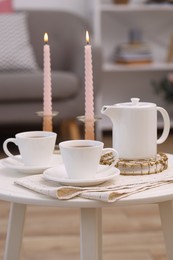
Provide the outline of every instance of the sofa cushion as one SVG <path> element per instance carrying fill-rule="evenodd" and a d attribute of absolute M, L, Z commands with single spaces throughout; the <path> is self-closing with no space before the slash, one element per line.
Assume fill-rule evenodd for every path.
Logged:
<path fill-rule="evenodd" d="M 29 102 L 37 100 L 43 100 L 43 72 L 40 70 L 32 72 L 23 72 L 3 73 L 0 77 L 0 103 L 9 101 L 16 102 L 22 101 L 23 102 Z M 75 96 L 78 92 L 80 84 L 79 80 L 74 73 L 68 72 L 58 71 L 60 72 L 52 71 L 52 96 L 54 100 L 68 99 L 72 96 Z"/>
<path fill-rule="evenodd" d="M 29 42 L 29 35 L 27 25 L 26 14 L 24 13 L 14 13 L 10 14 L 1 14 L 0 17 L 0 30 L 1 34 L 0 47 L 0 71 L 19 70 L 33 70 L 37 69 L 37 66 L 33 52 L 33 50 Z"/>
<path fill-rule="evenodd" d="M 34 47 L 35 55 L 40 68 L 43 68 L 43 51 L 41 47 L 39 47 L 43 45 L 43 37 L 45 32 L 47 32 L 49 36 L 49 42 L 51 54 L 51 66 L 53 70 L 69 70 L 74 69 L 74 62 L 80 57 L 81 62 L 83 62 L 84 56 L 85 33 L 89 26 L 82 18 L 82 17 L 65 10 L 49 10 L 51 11 L 43 10 L 35 10 L 33 11 L 28 11 L 28 24 L 31 42 Z M 80 56 L 79 52 L 82 52 L 82 56 Z"/>

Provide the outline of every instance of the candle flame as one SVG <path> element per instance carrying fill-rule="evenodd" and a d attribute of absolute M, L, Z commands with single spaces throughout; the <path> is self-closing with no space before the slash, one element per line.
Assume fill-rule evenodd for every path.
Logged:
<path fill-rule="evenodd" d="M 89 44 L 89 33 L 90 32 L 86 31 L 86 43 Z"/>
<path fill-rule="evenodd" d="M 44 35 L 44 42 L 47 43 L 48 43 L 48 34 L 46 32 Z"/>

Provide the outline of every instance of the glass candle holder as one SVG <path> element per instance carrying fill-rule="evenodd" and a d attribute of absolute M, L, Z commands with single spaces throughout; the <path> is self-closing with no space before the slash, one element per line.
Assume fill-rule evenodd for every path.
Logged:
<path fill-rule="evenodd" d="M 94 115 L 94 122 L 90 120 L 87 120 L 86 122 L 85 115 L 81 115 L 83 116 L 78 116 L 77 119 L 82 122 L 84 123 L 85 129 L 85 139 L 87 139 L 94 140 L 95 138 L 95 133 L 93 123 L 94 123 L 99 120 L 101 120 L 101 117 L 100 117 L 96 115 Z"/>
<path fill-rule="evenodd" d="M 51 131 L 52 133 L 53 129 L 53 118 L 59 114 L 59 112 L 57 111 L 52 111 L 52 115 L 44 115 L 43 111 L 40 111 L 36 112 L 37 115 L 43 118 L 43 131 Z"/>
<path fill-rule="evenodd" d="M 85 123 L 85 116 L 83 115 L 81 116 L 77 116 L 77 119 L 82 122 Z M 95 115 L 94 118 L 94 123 L 97 121 L 103 119 L 97 115 Z"/>

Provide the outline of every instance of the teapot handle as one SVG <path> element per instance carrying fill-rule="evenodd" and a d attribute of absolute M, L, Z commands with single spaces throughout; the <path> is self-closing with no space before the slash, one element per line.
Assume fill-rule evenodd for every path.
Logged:
<path fill-rule="evenodd" d="M 160 107 L 157 107 L 157 109 L 162 115 L 164 121 L 164 125 L 163 132 L 161 136 L 157 141 L 157 144 L 160 144 L 164 142 L 167 138 L 169 134 L 170 128 L 170 120 L 169 116 L 167 112 L 164 108 Z"/>

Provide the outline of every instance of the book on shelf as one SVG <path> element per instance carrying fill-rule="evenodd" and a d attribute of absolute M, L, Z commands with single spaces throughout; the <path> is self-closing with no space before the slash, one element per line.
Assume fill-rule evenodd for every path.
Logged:
<path fill-rule="evenodd" d="M 147 0 L 146 3 L 147 4 L 173 4 L 173 0 Z"/>
<path fill-rule="evenodd" d="M 120 44 L 116 47 L 115 56 L 115 62 L 120 63 L 128 64 L 139 63 L 151 63 L 153 60 L 152 53 L 150 48 L 149 45 L 144 42 L 143 41 L 141 38 L 141 32 L 137 30 L 131 30 L 129 36 L 129 42 Z"/>

